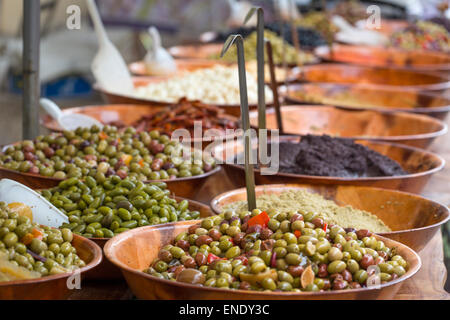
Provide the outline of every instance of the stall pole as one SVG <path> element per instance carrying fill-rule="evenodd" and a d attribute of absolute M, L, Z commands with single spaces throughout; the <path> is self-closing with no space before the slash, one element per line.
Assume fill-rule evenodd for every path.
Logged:
<path fill-rule="evenodd" d="M 24 86 L 22 108 L 23 139 L 34 139 L 39 133 L 39 102 L 40 93 L 39 70 L 40 27 L 40 1 L 32 0 L 24 0 L 23 15 L 23 80 Z"/>

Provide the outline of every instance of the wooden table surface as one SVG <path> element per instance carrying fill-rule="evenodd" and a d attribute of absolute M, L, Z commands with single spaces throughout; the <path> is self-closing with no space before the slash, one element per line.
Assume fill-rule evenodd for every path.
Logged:
<path fill-rule="evenodd" d="M 425 248 L 419 254 L 422 259 L 422 267 L 418 273 L 412 278 L 404 282 L 395 299 L 418 300 L 429 299 L 450 300 L 450 294 L 444 290 L 444 286 L 447 276 L 447 272 L 444 261 L 442 237 L 441 232 L 438 232 Z M 450 133 L 435 141 L 430 150 L 439 154 L 445 158 L 447 163 L 444 170 L 434 175 L 424 190 L 423 195 L 434 200 L 446 205 L 450 205 L 450 190 L 449 186 L 450 178 Z M 75 290 L 71 295 L 69 299 L 84 299 L 88 300 L 105 299 L 111 300 L 118 299 L 132 299 L 133 295 L 127 286 L 125 281 L 108 282 L 99 281 L 95 282 L 83 282 L 80 290 Z M 231 189 L 234 187 L 222 171 L 214 179 L 210 179 L 200 191 L 200 201 L 208 203 L 210 199 L 216 195 Z M 450 116 L 446 119 L 446 123 L 450 126 Z"/>

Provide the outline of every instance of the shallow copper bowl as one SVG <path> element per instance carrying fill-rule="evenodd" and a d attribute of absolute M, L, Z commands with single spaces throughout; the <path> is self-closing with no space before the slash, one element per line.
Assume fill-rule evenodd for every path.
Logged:
<path fill-rule="evenodd" d="M 375 215 L 394 231 L 379 234 L 383 236 L 402 243 L 418 252 L 424 248 L 427 244 L 440 229 L 441 225 L 445 224 L 450 218 L 450 212 L 449 208 L 438 203 L 420 196 L 398 191 L 380 189 L 371 187 L 318 185 L 293 184 L 278 185 L 263 185 L 255 187 L 257 197 L 264 194 L 279 194 L 285 191 L 302 189 L 322 195 L 326 199 L 334 201 L 339 205 L 349 205 L 358 209 L 367 211 Z M 215 213 L 219 214 L 224 206 L 233 202 L 246 200 L 246 189 L 242 188 L 223 193 L 215 197 L 211 202 L 211 206 Z"/>
<path fill-rule="evenodd" d="M 175 58 L 180 59 L 217 59 L 222 49 L 223 45 L 219 43 L 212 43 L 210 44 L 187 45 L 173 46 L 168 49 L 169 53 Z M 217 56 L 217 58 L 214 57 Z"/>
<path fill-rule="evenodd" d="M 421 267 L 420 257 L 411 249 L 401 243 L 376 235 L 376 239 L 383 240 L 388 247 L 396 247 L 398 253 L 405 258 L 409 266 L 407 273 L 403 276 L 393 281 L 383 284 L 378 288 L 365 288 L 349 290 L 307 293 L 249 291 L 243 290 L 235 290 L 206 287 L 161 279 L 142 272 L 157 258 L 159 250 L 165 245 L 170 243 L 179 233 L 187 230 L 190 226 L 200 222 L 200 220 L 187 222 L 179 222 L 153 227 L 145 227 L 128 231 L 121 234 L 108 241 L 104 248 L 105 256 L 115 265 L 120 268 L 132 292 L 140 299 L 168 299 L 223 300 L 227 299 L 240 300 L 291 300 L 346 299 L 392 299 L 401 287 L 402 282 L 413 276 Z"/>
<path fill-rule="evenodd" d="M 112 104 L 108 105 L 99 105 L 79 107 L 63 109 L 62 114 L 82 114 L 92 117 L 105 124 L 116 121 L 119 121 L 123 122 L 125 126 L 130 126 L 143 117 L 160 111 L 167 107 L 135 104 Z M 48 129 L 52 131 L 61 132 L 62 129 L 55 120 L 48 115 L 43 115 L 41 118 L 41 124 Z M 196 147 L 195 142 L 201 142 L 203 150 L 212 141 L 208 138 L 200 137 L 198 138 L 194 137 L 191 141 L 192 147 Z M 238 123 L 239 119 L 233 116 L 224 113 L 221 117 Z M 235 134 L 224 135 L 220 136 L 220 139 L 231 139 L 237 135 Z"/>
<path fill-rule="evenodd" d="M 70 290 L 67 285 L 67 280 L 74 273 L 65 273 L 61 274 L 48 276 L 35 279 L 4 282 L 0 282 L 0 300 L 56 300 L 65 299 L 70 295 Z M 102 262 L 102 251 L 100 247 L 93 242 L 83 237 L 74 234 L 72 245 L 77 249 L 77 253 L 82 260 L 86 262 L 86 266 L 78 270 L 83 280 L 88 271 L 95 269 Z M 84 285 L 81 282 L 81 287 Z"/>
<path fill-rule="evenodd" d="M 145 98 L 141 98 L 133 96 L 110 92 L 100 87 L 99 85 L 95 84 L 94 88 L 101 93 L 102 96 L 105 101 L 110 104 L 127 104 L 155 106 L 169 106 L 173 104 L 173 102 L 167 102 L 149 99 Z M 133 77 L 134 87 L 145 86 L 150 83 L 154 83 L 166 80 L 170 77 Z M 240 104 L 233 105 L 223 104 L 211 104 L 211 105 L 223 108 L 226 114 L 239 117 L 240 115 Z M 249 108 L 253 109 L 257 109 L 257 104 L 250 104 Z"/>
<path fill-rule="evenodd" d="M 302 135 L 311 134 L 320 135 L 324 134 L 328 135 L 355 139 L 376 140 L 388 142 L 394 142 L 421 148 L 426 148 L 433 142 L 436 137 L 443 135 L 447 132 L 447 125 L 441 121 L 427 116 L 407 113 L 384 113 L 373 111 L 351 111 L 325 106 L 312 106 L 291 105 L 281 107 L 281 113 L 283 121 L 284 134 Z M 272 129 L 278 128 L 274 109 L 268 109 L 266 114 L 267 128 Z M 250 123 L 254 126 L 258 125 L 258 112 L 253 110 L 250 114 Z"/>
<path fill-rule="evenodd" d="M 293 84 L 279 88 L 280 95 L 288 102 L 298 104 L 324 104 L 352 110 L 370 110 L 386 112 L 406 112 L 424 114 L 440 119 L 445 119 L 450 109 L 450 97 L 427 91 L 419 91 L 405 90 L 399 87 L 393 88 L 369 88 L 357 86 L 325 83 L 307 83 L 303 84 Z"/>
<path fill-rule="evenodd" d="M 205 68 L 209 68 L 213 67 L 218 64 L 227 64 L 222 61 L 218 60 L 204 59 L 175 59 L 175 63 L 177 67 L 177 70 L 174 75 L 178 75 L 183 73 Z M 131 73 L 137 76 L 152 76 L 148 71 L 144 61 L 137 61 L 128 65 L 129 69 Z"/>
<path fill-rule="evenodd" d="M 203 186 L 207 179 L 221 170 L 219 165 L 210 171 L 200 175 L 188 177 L 172 179 L 145 181 L 148 182 L 165 182 L 170 191 L 178 196 L 190 199 L 195 199 L 199 190 Z M 64 179 L 57 179 L 52 177 L 48 177 L 37 174 L 25 173 L 8 169 L 0 166 L 0 179 L 6 178 L 9 179 L 14 180 L 27 186 L 33 189 L 48 189 L 56 186 Z"/>
<path fill-rule="evenodd" d="M 330 51 L 328 46 L 316 47 L 315 54 L 321 58 L 328 61 L 341 62 L 366 66 L 385 67 L 414 70 L 419 71 L 450 71 L 450 54 L 438 52 L 416 50 L 410 51 L 394 48 L 389 48 L 370 46 L 340 45 L 333 45 L 332 53 L 330 56 Z"/>
<path fill-rule="evenodd" d="M 99 266 L 91 271 L 87 272 L 86 278 L 91 279 L 101 280 L 122 279 L 123 276 L 118 268 L 105 258 L 100 264 Z M 192 211 L 200 211 L 200 217 L 204 218 L 215 214 L 214 213 L 209 206 L 202 203 L 187 199 L 189 202 L 189 206 L 188 208 Z M 94 242 L 103 250 L 106 243 L 110 238 L 90 238 L 88 239 Z M 185 199 L 175 196 L 173 197 L 179 202 Z"/>
<path fill-rule="evenodd" d="M 294 68 L 292 72 L 293 78 L 288 80 L 295 81 L 321 83 L 350 84 L 368 88 L 385 89 L 400 88 L 404 90 L 431 90 L 441 92 L 450 88 L 450 78 L 434 73 L 418 72 L 409 70 L 380 67 L 373 67 L 356 65 L 338 64 L 329 64 L 321 64 Z"/>
<path fill-rule="evenodd" d="M 445 160 L 440 156 L 421 149 L 390 143 L 360 140 L 356 140 L 355 142 L 366 146 L 398 162 L 404 170 L 408 172 L 407 175 L 383 177 L 366 177 L 354 178 L 334 177 L 316 176 L 286 173 L 277 173 L 273 175 L 262 175 L 259 169 L 254 170 L 256 185 L 293 183 L 312 184 L 341 185 L 348 185 L 367 186 L 399 190 L 419 194 L 433 174 L 443 169 L 445 165 Z M 218 163 L 223 163 L 224 170 L 235 187 L 245 187 L 244 165 L 235 164 L 234 157 L 244 151 L 242 141 L 239 140 L 216 146 L 213 153 Z M 279 142 L 299 142 L 302 137 L 288 136 L 280 136 Z M 256 149 L 257 143 L 253 143 Z M 225 163 L 224 159 L 229 159 Z"/>

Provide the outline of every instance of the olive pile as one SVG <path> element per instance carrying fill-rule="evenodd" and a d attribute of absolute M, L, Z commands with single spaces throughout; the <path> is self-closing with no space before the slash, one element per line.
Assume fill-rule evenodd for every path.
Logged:
<path fill-rule="evenodd" d="M 169 198 L 170 192 L 166 187 L 166 183 L 160 182 L 148 184 L 128 178 L 123 179 L 114 175 L 106 179 L 98 180 L 88 176 L 82 181 L 76 178 L 71 178 L 60 182 L 57 187 L 41 191 L 43 196 L 68 216 L 69 223 L 61 225 L 77 234 L 90 238 L 110 238 L 119 233 L 137 227 L 183 220 L 197 219 L 201 214 L 197 211 L 189 211 L 187 199 L 178 203 L 175 199 Z"/>
<path fill-rule="evenodd" d="M 38 272 L 43 276 L 69 272 L 81 267 L 85 266 L 85 262 L 78 256 L 76 250 L 71 244 L 73 237 L 72 233 L 68 228 L 58 229 L 53 229 L 45 226 L 41 227 L 37 224 L 32 222 L 29 218 L 9 209 L 4 202 L 0 202 L 0 252 L 5 252 L 8 256 L 9 261 L 14 265 L 23 267 Z"/>
<path fill-rule="evenodd" d="M 386 247 L 383 241 L 379 241 L 367 230 L 344 229 L 336 225 L 328 225 L 314 212 L 299 213 L 295 212 L 286 213 L 273 211 L 263 212 L 256 209 L 252 212 L 244 212 L 237 214 L 230 211 L 203 220 L 200 225 L 193 225 L 185 232 L 178 235 L 172 244 L 164 246 L 159 253 L 158 257 L 145 272 L 157 277 L 211 287 L 263 291 L 320 291 L 349 289 L 365 287 L 373 283 L 384 283 L 404 275 L 408 267 L 406 261 L 392 249 Z"/>
<path fill-rule="evenodd" d="M 120 131 L 114 126 L 104 126 L 102 131 L 96 125 L 90 128 L 79 128 L 74 131 L 66 131 L 45 136 L 39 136 L 33 141 L 27 140 L 7 148 L 4 153 L 0 153 L 0 166 L 20 172 L 38 174 L 59 179 L 74 177 L 92 176 L 99 180 L 115 174 L 123 178 L 129 176 L 144 180 L 160 180 L 199 175 L 212 170 L 215 165 L 213 159 L 204 159 L 200 156 L 195 157 L 196 153 L 192 152 L 191 159 L 184 159 L 182 146 L 179 142 L 170 140 L 168 135 L 160 135 L 158 131 L 144 132 L 137 133 L 135 129 L 130 127 Z"/>

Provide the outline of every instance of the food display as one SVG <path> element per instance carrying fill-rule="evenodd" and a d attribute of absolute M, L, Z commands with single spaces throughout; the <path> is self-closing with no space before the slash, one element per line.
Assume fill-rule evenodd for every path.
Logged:
<path fill-rule="evenodd" d="M 390 42 L 390 46 L 408 50 L 421 50 L 438 51 L 450 53 L 450 34 L 445 27 L 429 21 L 418 21 L 404 30 L 396 32 L 392 35 Z"/>
<path fill-rule="evenodd" d="M 337 225 L 328 224 L 314 211 L 305 212 L 300 208 L 286 213 L 273 209 L 266 211 L 256 209 L 251 212 L 245 211 L 238 213 L 228 210 L 217 216 L 206 218 L 200 223 L 192 226 L 185 232 L 178 234 L 172 242 L 161 249 L 157 259 L 144 271 L 156 277 L 185 283 L 225 289 L 289 292 L 313 292 L 333 290 L 348 290 L 367 287 L 373 282 L 367 280 L 374 275 L 377 269 L 378 284 L 386 283 L 403 276 L 409 268 L 403 257 L 396 254 L 395 248 L 388 248 L 382 240 L 377 240 L 370 231 L 362 229 L 344 228 Z"/>
<path fill-rule="evenodd" d="M 226 66 L 218 65 L 214 67 L 202 69 L 186 73 L 178 77 L 165 80 L 160 82 L 150 83 L 148 85 L 136 87 L 134 93 L 136 97 L 171 103 L 175 103 L 183 97 L 191 101 L 200 101 L 204 103 L 223 105 L 237 105 L 240 103 L 238 75 L 238 70 L 236 66 Z M 251 74 L 247 72 L 247 80 L 248 98 L 249 104 L 257 104 L 257 82 L 255 77 Z M 265 95 L 267 103 L 271 103 L 273 99 L 272 91 L 266 86 Z"/>
<path fill-rule="evenodd" d="M 189 203 L 187 200 L 178 201 L 170 197 L 170 192 L 164 182 L 148 184 L 128 178 L 122 179 L 116 174 L 105 179 L 96 180 L 88 175 L 83 182 L 75 177 L 62 181 L 56 188 L 42 190 L 41 194 L 67 216 L 70 222 L 61 226 L 70 230 L 77 234 L 90 238 L 110 238 L 119 233 L 138 227 L 163 223 L 196 219 L 201 215 L 198 211 L 189 211 L 188 207 Z"/>
<path fill-rule="evenodd" d="M 334 201 L 328 200 L 318 194 L 309 192 L 303 189 L 299 190 L 291 190 L 283 192 L 280 194 L 263 194 L 257 198 L 257 207 L 266 211 L 272 208 L 276 208 L 278 212 L 282 212 L 287 214 L 297 208 L 302 208 L 301 212 L 305 213 L 310 212 L 315 212 L 319 213 L 319 217 L 329 224 L 335 224 L 345 228 L 366 229 L 373 232 L 379 233 L 390 232 L 391 230 L 385 223 L 376 216 L 366 211 L 356 209 L 350 206 L 338 206 Z M 227 211 L 240 212 L 248 210 L 247 202 L 243 201 L 239 201 L 226 205 L 222 211 Z"/>
<path fill-rule="evenodd" d="M 283 46 L 283 39 L 281 38 L 275 33 L 269 30 L 264 30 L 264 37 L 271 42 L 273 53 L 273 60 L 275 64 L 283 64 L 283 59 L 288 64 L 309 64 L 317 62 L 317 58 L 315 58 L 313 54 L 303 51 L 299 53 L 297 51 L 293 46 L 287 43 Z M 247 61 L 256 60 L 257 31 L 250 33 L 250 35 L 244 39 L 245 60 Z M 233 62 L 237 62 L 237 52 L 235 48 L 230 48 L 230 50 L 220 59 L 226 61 Z M 218 54 L 210 57 L 213 58 L 219 58 Z"/>
<path fill-rule="evenodd" d="M 317 300 L 450 299 L 448 284 L 443 288 L 450 236 L 445 225 L 450 219 L 448 177 L 448 113 L 450 109 L 450 34 L 444 12 L 449 5 L 428 4 L 411 9 L 404 4 L 370 4 L 356 0 L 328 1 L 273 1 L 194 1 L 176 5 L 171 1 L 120 1 L 113 11 L 90 0 L 87 7 L 98 39 L 96 56 L 92 55 L 92 41 L 77 32 L 54 37 L 52 26 L 45 31 L 55 48 L 66 50 L 44 50 L 37 56 L 39 10 L 27 4 L 23 7 L 31 23 L 23 23 L 24 64 L 48 66 L 38 87 L 15 59 L 7 69 L 8 84 L 0 95 L 1 106 L 0 147 L 0 299 L 84 299 L 265 300 L 270 307 L 272 300 Z M 212 319 L 219 309 L 171 304 L 164 314 L 207 316 Z M 0 51 L 8 59 L 16 47 L 2 29 Z M 258 40 L 270 41 L 274 60 L 269 63 L 265 44 L 263 57 L 257 57 Z M 254 306 L 241 304 L 239 314 L 256 314 Z M 59 9 L 54 18 L 62 22 L 68 14 Z M 250 139 L 243 139 L 242 127 L 250 127 Z M 118 33 L 108 41 L 112 21 Z M 148 38 L 142 26 L 152 20 Z M 131 26 L 142 29 L 138 32 L 123 32 Z M 352 308 L 338 308 L 357 316 Z M 293 305 L 300 318 L 304 310 Z M 270 315 L 278 317 L 277 310 L 270 308 Z"/>
<path fill-rule="evenodd" d="M 0 202 L 0 281 L 6 281 L 24 279 L 29 279 L 74 271 L 78 268 L 85 266 L 85 262 L 77 255 L 77 251 L 71 244 L 73 237 L 72 231 L 66 228 L 58 229 L 53 229 L 46 226 L 40 226 L 32 221 L 27 214 L 31 210 L 23 206 L 19 206 L 20 210 L 16 210 L 17 206 L 13 203 L 8 205 L 4 202 Z"/>
<path fill-rule="evenodd" d="M 324 135 L 319 136 L 313 135 L 304 135 L 299 143 L 287 142 L 281 142 L 278 144 L 279 152 L 279 172 L 297 174 L 316 176 L 341 177 L 352 178 L 394 176 L 407 174 L 397 162 L 365 146 L 354 142 L 350 139 L 341 138 Z M 242 163 L 240 158 L 238 163 Z"/>
<path fill-rule="evenodd" d="M 117 175 L 122 178 L 129 176 L 144 180 L 160 180 L 199 175 L 212 170 L 215 165 L 212 159 L 202 159 L 201 155 L 197 158 L 195 152 L 191 152 L 191 159 L 183 160 L 183 149 L 179 142 L 171 141 L 169 136 L 161 134 L 157 131 L 137 133 L 133 126 L 120 131 L 114 126 L 104 126 L 102 130 L 94 125 L 90 129 L 85 128 L 42 136 L 38 136 L 34 141 L 30 140 L 23 141 L 8 147 L 0 156 L 0 166 L 8 169 L 25 173 L 37 174 L 58 179 L 77 178 L 88 176 L 95 177 L 99 182 L 112 175 Z"/>
<path fill-rule="evenodd" d="M 223 135 L 227 129 L 234 129 L 238 128 L 238 122 L 225 115 L 224 109 L 198 102 L 190 102 L 185 99 L 181 99 L 177 104 L 163 109 L 157 112 L 144 116 L 131 125 L 135 128 L 137 132 L 148 131 L 148 132 L 156 130 L 161 133 L 169 135 L 178 129 L 187 129 L 193 137 L 194 134 L 194 122 L 201 122 L 203 133 L 212 128 Z M 116 121 L 108 124 L 121 128 L 126 126 L 120 121 Z"/>

